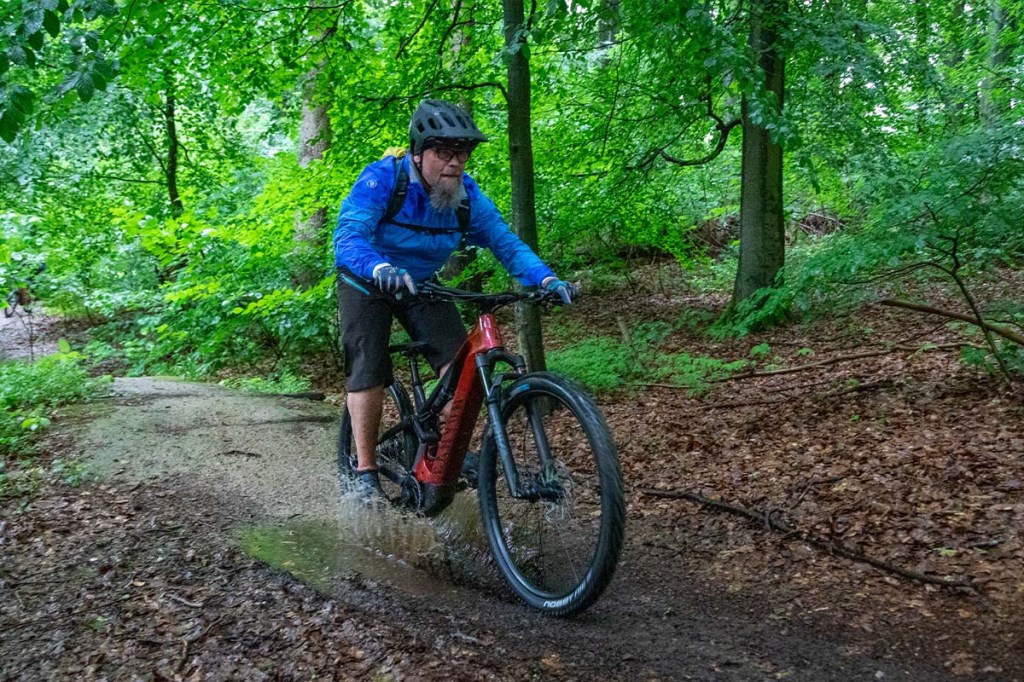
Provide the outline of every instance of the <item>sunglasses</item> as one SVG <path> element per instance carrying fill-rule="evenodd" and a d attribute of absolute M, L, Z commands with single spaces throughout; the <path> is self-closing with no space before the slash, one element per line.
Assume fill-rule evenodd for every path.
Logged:
<path fill-rule="evenodd" d="M 448 162 L 455 158 L 460 163 L 466 163 L 468 160 L 472 152 L 471 150 L 459 149 L 443 147 L 435 147 L 433 150 L 435 154 L 441 161 Z"/>

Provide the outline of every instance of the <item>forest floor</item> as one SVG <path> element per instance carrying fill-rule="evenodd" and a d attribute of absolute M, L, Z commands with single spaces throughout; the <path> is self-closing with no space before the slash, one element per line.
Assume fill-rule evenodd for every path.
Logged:
<path fill-rule="evenodd" d="M 46 481 L 33 500 L 0 500 L 0 679 L 365 679 L 1024 680 L 1024 409 L 1020 394 L 957 357 L 964 337 L 941 320 L 891 308 L 865 307 L 850 315 L 719 342 L 682 328 L 670 337 L 667 349 L 728 360 L 750 358 L 752 347 L 769 344 L 759 375 L 716 382 L 702 395 L 654 385 L 599 400 L 619 447 L 627 489 L 628 538 L 617 576 L 599 603 L 573 622 L 548 620 L 516 604 L 491 571 L 472 531 L 472 500 L 462 500 L 443 522 L 368 518 L 337 495 L 332 448 L 335 409 L 330 404 L 246 395 L 215 387 L 153 380 L 118 380 L 112 397 L 60 413 L 40 460 L 80 457 L 100 479 L 73 487 L 61 479 Z M 689 310 L 718 308 L 713 297 L 649 293 L 586 298 L 561 319 L 613 337 L 641 322 L 677 319 Z M 698 501 L 718 502 L 754 513 L 755 520 Z M 933 300 L 940 308 L 961 309 L 955 300 Z"/>

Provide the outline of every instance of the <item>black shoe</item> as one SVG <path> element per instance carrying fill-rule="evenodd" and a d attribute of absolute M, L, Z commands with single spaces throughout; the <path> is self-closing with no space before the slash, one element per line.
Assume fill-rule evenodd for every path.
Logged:
<path fill-rule="evenodd" d="M 386 501 L 386 496 L 381 486 L 378 469 L 361 471 L 357 470 L 353 472 L 353 491 L 362 499 L 367 502 L 379 500 Z"/>
<path fill-rule="evenodd" d="M 470 487 L 476 488 L 478 484 L 479 453 L 474 451 L 467 451 L 461 470 L 462 477 L 465 478 Z"/>

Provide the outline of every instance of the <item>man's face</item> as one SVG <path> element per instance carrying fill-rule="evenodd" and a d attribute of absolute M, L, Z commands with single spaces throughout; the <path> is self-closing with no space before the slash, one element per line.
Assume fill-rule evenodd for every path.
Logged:
<path fill-rule="evenodd" d="M 444 211 L 456 209 L 461 200 L 462 175 L 470 153 L 466 148 L 439 147 L 427 149 L 418 157 L 413 158 L 420 164 L 422 177 L 430 187 L 429 196 L 431 204 L 435 210 Z"/>
<path fill-rule="evenodd" d="M 462 177 L 468 157 L 468 152 L 464 149 L 458 149 L 439 147 L 424 150 L 420 158 L 422 175 L 427 184 L 433 186 L 440 185 L 459 186 Z"/>

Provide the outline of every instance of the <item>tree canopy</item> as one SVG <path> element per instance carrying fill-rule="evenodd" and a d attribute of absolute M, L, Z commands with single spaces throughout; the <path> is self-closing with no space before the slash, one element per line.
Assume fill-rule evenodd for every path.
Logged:
<path fill-rule="evenodd" d="M 469 170 L 508 217 L 513 217 L 509 143 L 510 99 L 508 64 L 517 59 L 529 64 L 529 120 L 539 251 L 559 272 L 592 286 L 631 270 L 630 256 L 655 254 L 691 268 L 712 262 L 735 278 L 736 257 L 747 244 L 740 266 L 759 268 L 753 289 L 736 287 L 733 330 L 815 310 L 860 295 L 843 282 L 927 257 L 928 243 L 952 235 L 975 270 L 1019 261 L 1022 253 L 1020 111 L 1023 60 L 1020 4 L 997 0 L 980 5 L 923 2 L 686 0 L 656 4 L 614 0 L 552 1 L 527 7 L 523 21 L 508 28 L 502 3 L 467 0 L 268 2 L 249 0 L 19 0 L 0 8 L 0 205 L 0 283 L 9 288 L 25 275 L 25 263 L 45 257 L 51 303 L 65 312 L 115 323 L 138 372 L 168 369 L 199 374 L 271 354 L 281 360 L 335 348 L 329 234 L 334 211 L 363 165 L 405 141 L 409 115 L 421 97 L 434 96 L 463 102 L 492 141 L 476 152 Z M 777 156 L 777 179 L 763 183 L 765 170 L 742 150 L 757 135 Z M 500 267 L 482 254 L 465 274 L 501 279 Z M 302 111 L 319 109 L 325 120 L 301 142 Z M 294 237 L 300 225 L 313 225 L 314 249 L 296 249 Z M 316 158 L 301 159 L 300 142 L 319 145 Z M 777 246 L 776 255 L 762 260 L 761 236 Z"/>

